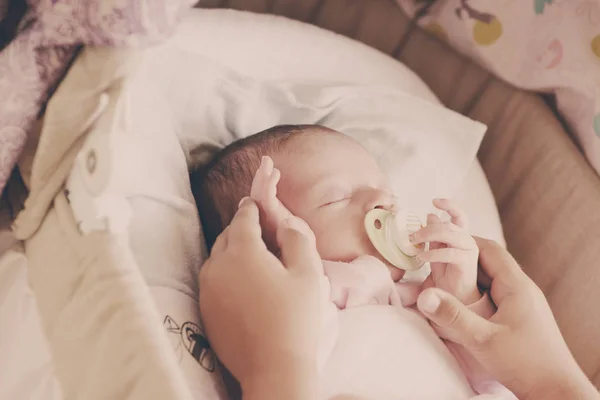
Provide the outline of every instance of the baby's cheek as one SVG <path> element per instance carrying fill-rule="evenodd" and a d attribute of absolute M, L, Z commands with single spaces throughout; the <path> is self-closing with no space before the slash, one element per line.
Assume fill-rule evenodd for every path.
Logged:
<path fill-rule="evenodd" d="M 331 261 L 350 262 L 364 254 L 364 250 L 357 240 L 356 236 L 347 230 L 341 229 L 332 229 L 328 227 L 322 227 L 324 228 L 314 232 L 317 240 L 317 248 L 322 259 Z"/>
<path fill-rule="evenodd" d="M 316 221 L 306 220 L 307 223 L 313 232 L 315 236 L 316 241 L 317 249 L 322 259 L 330 260 L 330 256 L 332 251 L 332 244 L 331 235 L 323 224 L 321 224 Z"/>

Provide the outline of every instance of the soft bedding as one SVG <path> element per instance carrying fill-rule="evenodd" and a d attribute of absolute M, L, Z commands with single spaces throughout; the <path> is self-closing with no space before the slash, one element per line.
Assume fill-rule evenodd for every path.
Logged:
<path fill-rule="evenodd" d="M 21 278 L 10 289 L 25 298 L 32 289 L 40 309 L 30 309 L 21 329 L 35 329 L 38 312 L 52 355 L 53 363 L 44 363 L 24 349 L 22 361 L 31 369 L 55 370 L 65 397 L 102 398 L 113 396 L 121 398 L 224 398 L 223 387 L 215 371 L 215 359 L 204 340 L 197 313 L 195 277 L 204 253 L 198 238 L 199 227 L 187 176 L 188 167 L 201 164 L 214 150 L 232 140 L 278 122 L 323 123 L 350 133 L 379 153 L 400 186 L 414 188 L 405 198 L 419 205 L 427 196 L 456 194 L 463 199 L 479 234 L 503 240 L 491 193 L 475 157 L 483 126 L 437 106 L 433 95 L 412 72 L 380 53 L 336 35 L 278 18 L 222 11 L 194 12 L 188 17 L 171 41 L 154 49 L 142 51 L 85 48 L 48 106 L 36 154 L 32 145 L 20 167 L 32 192 L 16 224 L 16 233 L 24 242 L 30 284 Z M 396 161 L 381 145 L 403 152 L 404 156 Z M 434 163 L 456 173 L 439 175 Z M 5 389 L 19 398 L 19 387 Z M 295 42 L 294 56 L 284 50 Z M 438 141 L 430 154 L 425 148 Z M 364 135 L 371 129 L 378 136 Z M 449 148 L 450 157 L 440 157 Z M 65 181 L 68 192 L 61 190 Z"/>
<path fill-rule="evenodd" d="M 406 93 L 434 103 L 439 103 L 435 95 L 414 72 L 392 58 L 368 46 L 322 29 L 285 18 L 226 10 L 195 12 L 186 17 L 168 45 L 155 50 L 164 56 L 157 58 L 156 63 L 169 64 L 164 58 L 179 53 L 207 57 L 236 72 L 269 82 L 291 85 L 305 84 L 317 86 L 354 85 L 364 85 L 399 89 Z M 479 162 L 475 159 L 471 164 L 464 182 L 465 188 L 448 194 L 454 195 L 471 217 L 471 228 L 474 233 L 505 243 L 500 220 L 493 196 Z M 215 151 L 215 147 L 232 140 L 233 136 L 222 136 L 217 132 L 200 138 L 186 126 L 200 123 L 193 113 L 189 113 L 175 128 L 182 144 L 190 156 L 189 164 L 194 166 L 205 161 L 207 154 Z M 165 72 L 169 79 L 187 81 L 186 77 Z M 215 126 L 211 125 L 206 128 L 212 132 Z M 237 39 L 243 35 L 243 42 Z"/>
<path fill-rule="evenodd" d="M 3 95 L 0 104 L 0 191 L 1 193 L 25 145 L 26 141 L 41 108 L 63 77 L 70 64 L 76 56 L 81 45 L 120 46 L 126 45 L 133 46 L 147 45 L 163 40 L 170 35 L 180 15 L 197 1 L 184 0 L 120 2 L 115 0 L 87 0 L 75 1 L 55 0 L 53 1 L 27 1 L 28 10 L 14 39 L 3 50 L 0 46 L 0 91 Z M 21 0 L 0 0 L 0 23 L 6 22 L 7 26 L 17 25 L 19 21 L 7 19 L 20 17 Z"/>
<path fill-rule="evenodd" d="M 555 94 L 558 108 L 574 132 L 589 161 L 596 171 L 600 173 L 600 3 L 596 0 L 532 0 L 510 1 L 460 0 L 437 0 L 419 22 L 427 30 L 449 43 L 458 50 L 474 59 L 503 79 L 520 88 Z M 424 6 L 422 2 L 411 0 L 396 0 L 411 17 Z"/>

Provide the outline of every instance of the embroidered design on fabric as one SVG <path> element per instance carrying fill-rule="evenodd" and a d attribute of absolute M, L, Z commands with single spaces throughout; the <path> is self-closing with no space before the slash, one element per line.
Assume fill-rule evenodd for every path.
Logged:
<path fill-rule="evenodd" d="M 181 326 L 175 322 L 173 318 L 166 314 L 163 324 L 167 332 L 180 336 L 176 348 L 180 364 L 183 358 L 182 347 L 199 363 L 202 368 L 209 372 L 214 372 L 216 368 L 216 357 L 210 346 L 209 342 L 205 337 L 204 333 L 200 326 L 190 321 L 184 322 Z"/>

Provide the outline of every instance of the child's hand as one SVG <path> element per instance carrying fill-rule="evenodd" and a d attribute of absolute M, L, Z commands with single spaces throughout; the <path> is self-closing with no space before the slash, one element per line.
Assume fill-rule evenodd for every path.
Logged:
<path fill-rule="evenodd" d="M 430 246 L 428 251 L 423 252 L 418 255 L 419 259 L 431 263 L 431 274 L 423 284 L 424 288 L 435 286 L 450 293 L 467 305 L 473 304 L 482 297 L 477 286 L 477 274 L 479 250 L 474 239 L 467 231 L 467 221 L 463 213 L 450 201 L 446 199 L 434 200 L 434 207 L 447 212 L 451 217 L 451 222 L 443 222 L 436 215 L 430 214 L 427 221 L 427 226 L 418 231 L 411 236 L 411 241 L 415 244 L 429 242 Z"/>
<path fill-rule="evenodd" d="M 282 221 L 293 216 L 290 212 L 277 197 L 277 185 L 281 176 L 280 171 L 274 167 L 273 161 L 269 156 L 264 156 L 252 182 L 250 197 L 256 202 L 260 210 L 260 220 L 263 233 L 263 237 L 267 246 L 272 252 L 277 253 L 276 238 L 276 232 Z"/>

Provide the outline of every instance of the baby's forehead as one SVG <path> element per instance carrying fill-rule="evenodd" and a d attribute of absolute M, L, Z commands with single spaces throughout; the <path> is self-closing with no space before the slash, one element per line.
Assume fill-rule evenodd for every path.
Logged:
<path fill-rule="evenodd" d="M 297 135 L 291 138 L 285 146 L 286 153 L 306 157 L 310 156 L 315 157 L 319 156 L 326 157 L 336 154 L 355 154 L 365 158 L 370 156 L 366 149 L 358 142 L 352 138 L 344 134 L 334 131 L 322 131 L 316 130 Z"/>
<path fill-rule="evenodd" d="M 336 176 L 344 176 L 355 181 L 364 180 L 370 182 L 387 182 L 385 175 L 372 155 L 359 143 L 353 139 L 341 133 L 315 133 L 317 134 L 300 135 L 290 140 L 285 149 L 275 157 L 275 164 L 280 166 L 283 174 L 283 180 L 291 180 L 297 184 L 301 182 L 306 184 L 315 183 L 325 180 L 329 181 Z"/>

